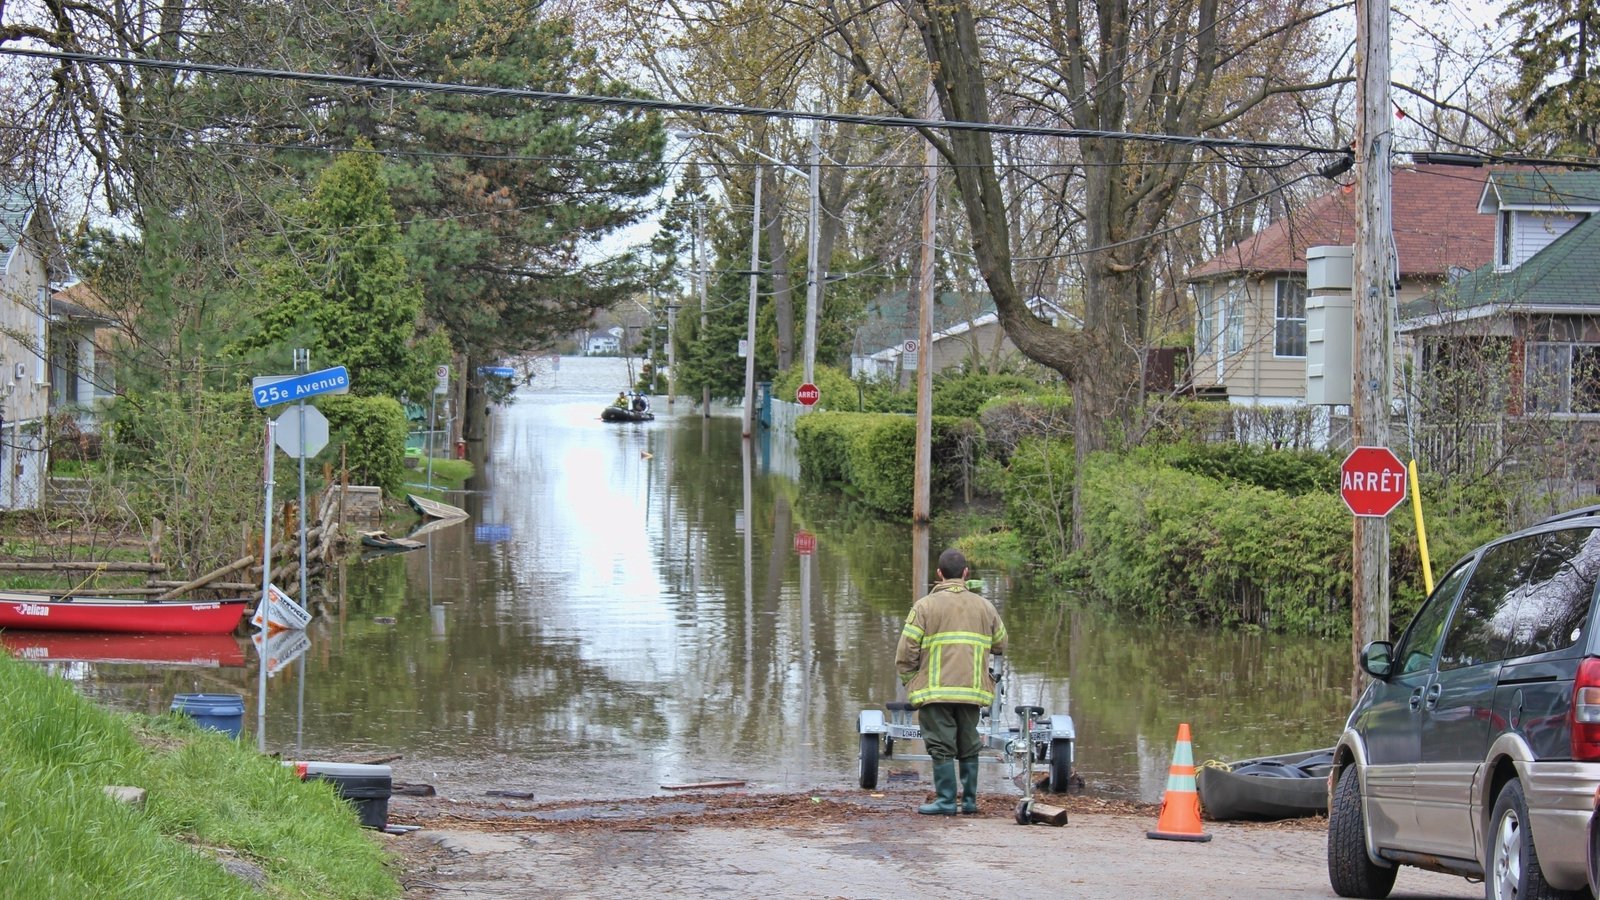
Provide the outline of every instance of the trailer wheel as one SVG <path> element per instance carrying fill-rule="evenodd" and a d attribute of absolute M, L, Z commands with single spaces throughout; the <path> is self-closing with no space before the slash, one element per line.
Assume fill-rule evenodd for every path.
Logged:
<path fill-rule="evenodd" d="M 859 783 L 861 788 L 870 790 L 876 788 L 878 781 L 879 755 L 879 738 L 877 734 L 861 734 L 860 739 L 859 770 Z"/>
<path fill-rule="evenodd" d="M 1071 783 L 1073 756 L 1073 742 L 1069 738 L 1051 740 L 1049 755 L 1049 790 L 1053 793 L 1067 793 Z"/>
<path fill-rule="evenodd" d="M 1018 801 L 1015 813 L 1015 820 L 1017 824 L 1026 826 L 1031 824 L 1031 809 L 1032 801 L 1025 798 Z"/>

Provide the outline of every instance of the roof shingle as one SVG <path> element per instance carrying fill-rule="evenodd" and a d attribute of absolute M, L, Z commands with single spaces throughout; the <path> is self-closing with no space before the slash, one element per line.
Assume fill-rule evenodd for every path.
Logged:
<path fill-rule="evenodd" d="M 1496 218 L 1477 213 L 1487 174 L 1440 164 L 1393 169 L 1393 227 L 1401 277 L 1442 277 L 1454 266 L 1474 268 L 1492 259 Z M 1335 190 L 1191 270 L 1188 279 L 1194 281 L 1239 274 L 1305 271 L 1306 247 L 1353 244 L 1355 231 L 1355 191 Z"/>

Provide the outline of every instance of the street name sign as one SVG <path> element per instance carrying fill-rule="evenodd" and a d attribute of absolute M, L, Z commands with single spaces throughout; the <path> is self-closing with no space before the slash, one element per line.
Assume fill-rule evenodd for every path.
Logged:
<path fill-rule="evenodd" d="M 289 376 L 258 376 L 252 380 L 252 394 L 256 407 L 261 408 L 301 400 L 318 395 L 332 393 L 348 393 L 350 381 L 346 366 L 337 366 L 313 372 Z"/>
<path fill-rule="evenodd" d="M 1354 449 L 1341 465 L 1341 497 L 1354 515 L 1365 517 L 1386 517 L 1405 499 L 1407 487 L 1407 473 L 1403 464 L 1387 447 L 1361 446 Z"/>

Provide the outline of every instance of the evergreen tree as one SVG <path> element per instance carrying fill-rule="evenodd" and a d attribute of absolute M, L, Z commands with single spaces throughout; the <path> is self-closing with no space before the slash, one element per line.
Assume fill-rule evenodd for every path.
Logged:
<path fill-rule="evenodd" d="M 1600 6 L 1592 0 L 1514 0 L 1503 13 L 1500 22 L 1514 21 L 1519 32 L 1510 49 L 1520 68 L 1510 99 L 1519 106 L 1528 150 L 1590 156 L 1600 153 L 1600 87 L 1588 73 L 1600 50 Z"/>
<path fill-rule="evenodd" d="M 377 156 L 369 152 L 342 154 L 324 171 L 310 199 L 292 204 L 285 217 L 292 226 L 262 249 L 259 328 L 237 346 L 242 350 L 276 350 L 273 358 L 284 359 L 294 347 L 307 347 L 316 365 L 345 365 L 349 370 L 354 393 L 423 397 L 431 387 L 432 367 L 445 359 L 447 349 L 442 340 L 425 336 L 420 324 L 423 295 L 408 267 Z"/>

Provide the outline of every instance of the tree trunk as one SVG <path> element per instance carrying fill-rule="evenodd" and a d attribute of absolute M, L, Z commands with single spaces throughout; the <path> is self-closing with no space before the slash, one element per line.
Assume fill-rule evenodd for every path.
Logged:
<path fill-rule="evenodd" d="M 781 199 L 775 174 L 769 165 L 761 169 L 763 180 L 761 212 L 772 274 L 772 288 L 777 341 L 777 367 L 780 372 L 792 366 L 794 359 L 794 315 L 789 267 L 789 248 L 781 216 Z"/>

